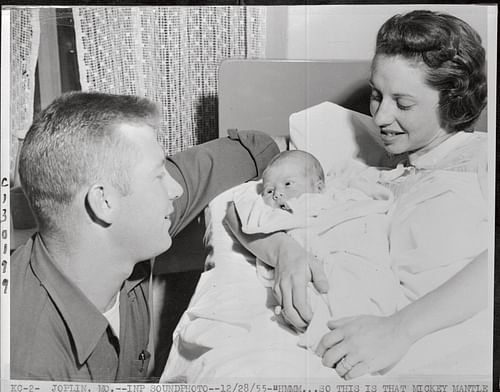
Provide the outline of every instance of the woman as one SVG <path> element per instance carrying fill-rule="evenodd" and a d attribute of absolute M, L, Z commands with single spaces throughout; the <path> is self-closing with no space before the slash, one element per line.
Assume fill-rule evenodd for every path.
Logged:
<path fill-rule="evenodd" d="M 370 107 L 374 122 L 380 129 L 380 137 L 393 162 L 400 162 L 399 169 L 380 173 L 379 180 L 394 191 L 396 201 L 391 213 L 389 237 L 393 267 L 399 278 L 406 302 L 399 311 L 388 317 L 362 316 L 330 321 L 328 325 L 331 331 L 323 337 L 317 351 L 326 367 L 334 367 L 340 376 L 349 379 L 388 368 L 399 361 L 416 341 L 427 335 L 469 319 L 487 306 L 487 278 L 486 151 L 486 134 L 473 133 L 473 126 L 486 103 L 485 53 L 479 36 L 468 24 L 453 16 L 427 11 L 414 11 L 404 15 L 395 15 L 379 29 L 375 56 L 372 63 Z M 306 296 L 306 285 L 311 279 L 320 291 L 327 291 L 327 285 L 320 266 L 293 241 L 281 233 L 266 237 L 243 236 L 238 229 L 237 220 L 231 210 L 227 221 L 237 236 L 259 257 L 276 266 L 278 278 L 274 290 L 277 300 L 281 303 L 285 317 L 297 328 L 304 328 L 311 316 Z"/>

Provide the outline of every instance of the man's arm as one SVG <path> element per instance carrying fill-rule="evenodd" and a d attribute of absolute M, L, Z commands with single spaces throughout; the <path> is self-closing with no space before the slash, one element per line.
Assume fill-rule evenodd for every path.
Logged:
<path fill-rule="evenodd" d="M 276 268 L 276 279 L 273 291 L 276 298 L 283 308 L 282 315 L 294 326 L 299 329 L 305 328 L 312 317 L 312 312 L 307 297 L 307 285 L 311 280 L 319 291 L 325 293 L 328 289 L 328 282 L 323 270 L 321 262 L 304 250 L 302 246 L 284 232 L 276 232 L 269 235 L 257 234 L 249 235 L 242 232 L 239 219 L 233 203 L 229 204 L 224 222 L 230 230 L 243 246 L 267 264 Z"/>
<path fill-rule="evenodd" d="M 166 167 L 171 176 L 181 185 L 184 191 L 183 195 L 174 202 L 174 212 L 171 218 L 172 222 L 171 233 L 173 237 L 195 218 L 215 196 L 232 187 L 246 181 L 259 178 L 269 162 L 279 151 L 278 147 L 271 137 L 261 132 L 255 131 L 243 131 L 229 130 L 229 137 L 218 139 L 190 148 L 167 159 Z"/>

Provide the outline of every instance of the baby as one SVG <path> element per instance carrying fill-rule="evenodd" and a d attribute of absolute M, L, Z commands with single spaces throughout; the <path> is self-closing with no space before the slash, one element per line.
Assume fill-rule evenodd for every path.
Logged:
<path fill-rule="evenodd" d="M 320 163 L 314 156 L 304 151 L 298 150 L 292 150 L 290 151 L 285 151 L 275 157 L 269 164 L 263 174 L 263 183 L 262 196 L 265 203 L 274 208 L 280 208 L 287 211 L 291 211 L 287 201 L 298 197 L 306 193 L 322 193 L 324 189 L 325 181 L 324 173 Z"/>
<path fill-rule="evenodd" d="M 317 293 L 311 285 L 310 296 L 313 300 L 313 317 L 306 331 L 299 340 L 299 344 L 314 350 L 320 339 L 327 331 L 326 322 L 331 319 L 363 314 L 387 315 L 393 313 L 397 308 L 399 300 L 399 285 L 391 269 L 387 237 L 386 214 L 393 200 L 391 192 L 380 185 L 362 180 L 343 183 L 325 177 L 321 164 L 314 156 L 300 149 L 281 153 L 271 161 L 263 174 L 261 191 L 250 185 L 234 195 L 234 203 L 242 224 L 242 230 L 248 234 L 285 231 L 311 253 L 322 261 L 331 289 L 325 296 Z M 257 259 L 257 272 L 267 287 L 272 287 L 274 280 L 274 269 Z"/>

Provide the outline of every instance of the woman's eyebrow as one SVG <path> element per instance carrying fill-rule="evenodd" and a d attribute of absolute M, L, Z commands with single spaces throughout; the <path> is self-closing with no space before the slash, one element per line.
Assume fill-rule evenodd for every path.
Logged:
<path fill-rule="evenodd" d="M 415 98 L 415 96 L 411 94 L 405 93 L 393 93 L 392 96 L 398 98 L 406 97 Z M 375 90 L 379 91 L 374 85 L 372 81 L 373 80 L 369 80 L 368 83 L 371 88 Z"/>
<path fill-rule="evenodd" d="M 415 96 L 411 94 L 398 93 L 393 94 L 394 97 L 399 98 L 413 98 L 414 100 Z"/>
<path fill-rule="evenodd" d="M 394 97 L 395 98 L 410 98 L 415 99 L 415 96 L 411 94 L 403 93 L 394 93 L 390 95 Z M 371 80 L 369 82 L 369 86 L 373 89 L 379 92 L 379 88 L 378 90 L 373 84 Z"/>

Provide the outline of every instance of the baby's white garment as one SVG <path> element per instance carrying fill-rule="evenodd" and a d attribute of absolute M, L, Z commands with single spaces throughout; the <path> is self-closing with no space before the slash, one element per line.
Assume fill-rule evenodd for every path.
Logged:
<path fill-rule="evenodd" d="M 326 324 L 328 320 L 362 314 L 388 315 L 394 313 L 402 299 L 398 282 L 391 269 L 387 235 L 387 220 L 386 213 L 392 203 L 392 194 L 387 188 L 367 183 L 362 184 L 366 193 L 357 188 L 330 184 L 324 194 L 303 194 L 298 198 L 287 201 L 293 212 L 272 208 L 265 204 L 253 185 L 234 194 L 234 203 L 242 224 L 242 230 L 247 233 L 267 233 L 280 230 L 284 230 L 308 251 L 323 261 L 325 273 L 329 281 L 330 289 L 327 295 L 319 295 L 310 284 L 310 293 L 313 309 L 313 317 L 305 334 L 301 337 L 299 344 L 314 349 L 322 336 L 328 331 Z M 272 287 L 274 280 L 273 270 L 266 267 L 264 263 L 257 261 L 257 270 L 261 279 L 267 287 Z"/>

